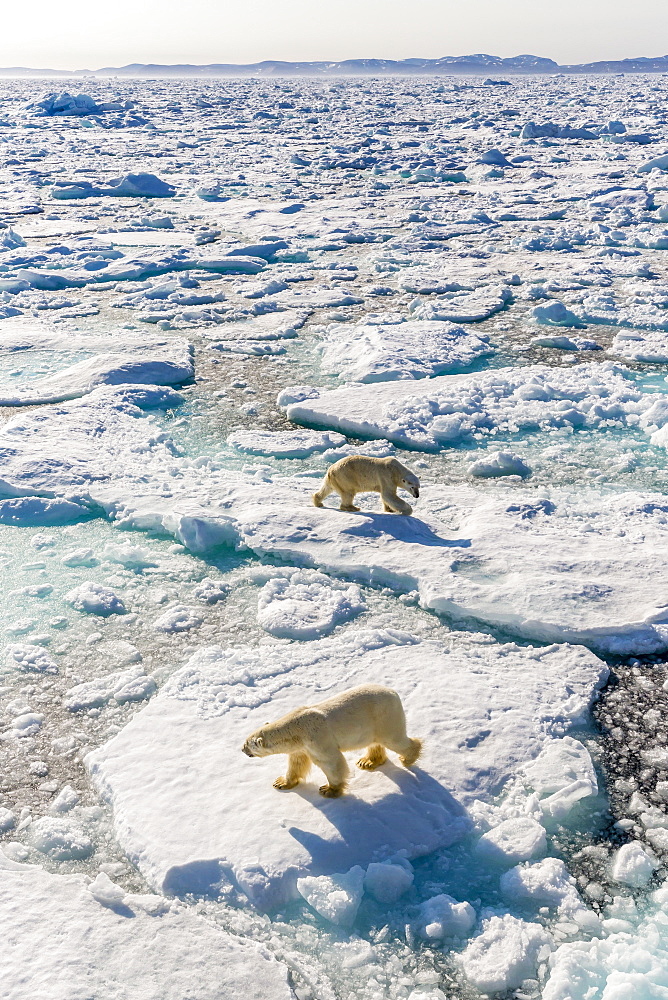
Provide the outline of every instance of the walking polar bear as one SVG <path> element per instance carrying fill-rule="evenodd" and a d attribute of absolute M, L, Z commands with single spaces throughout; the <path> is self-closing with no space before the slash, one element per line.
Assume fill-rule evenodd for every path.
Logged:
<path fill-rule="evenodd" d="M 386 749 L 396 752 L 404 767 L 412 767 L 422 752 L 422 740 L 407 737 L 405 715 L 399 695 L 394 690 L 378 685 L 369 684 L 354 688 L 314 705 L 299 707 L 273 723 L 267 723 L 249 736 L 242 749 L 250 758 L 285 753 L 289 754 L 287 773 L 274 781 L 274 787 L 280 790 L 290 790 L 306 777 L 312 765 L 317 765 L 325 774 L 328 783 L 318 789 L 324 797 L 338 797 L 345 791 L 350 771 L 342 752 L 366 748 L 366 754 L 357 761 L 357 767 L 372 771 L 387 761 Z"/>
<path fill-rule="evenodd" d="M 397 489 L 401 487 L 411 493 L 415 498 L 419 497 L 419 478 L 393 457 L 379 458 L 357 455 L 353 455 L 340 460 L 330 467 L 319 490 L 312 495 L 313 504 L 318 507 L 323 507 L 323 500 L 333 492 L 338 493 L 341 499 L 340 510 L 352 512 L 361 510 L 354 503 L 355 495 L 360 492 L 377 492 L 381 495 L 384 511 L 408 515 L 412 513 L 412 507 L 397 495 Z"/>

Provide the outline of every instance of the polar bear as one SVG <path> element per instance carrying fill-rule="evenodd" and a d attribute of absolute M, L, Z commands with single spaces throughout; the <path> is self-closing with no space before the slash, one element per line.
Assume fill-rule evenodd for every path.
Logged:
<path fill-rule="evenodd" d="M 361 509 L 353 504 L 357 492 L 379 492 L 382 498 L 384 511 L 408 515 L 412 513 L 412 507 L 398 496 L 396 491 L 400 487 L 411 493 L 415 498 L 419 497 L 419 478 L 393 457 L 379 458 L 360 455 L 353 455 L 342 459 L 331 466 L 326 473 L 322 486 L 312 497 L 313 504 L 318 507 L 323 507 L 323 500 L 333 492 L 337 492 L 341 497 L 340 510 L 354 512 Z"/>
<path fill-rule="evenodd" d="M 357 762 L 357 767 L 372 771 L 387 761 L 386 748 L 396 752 L 404 767 L 412 767 L 422 752 L 422 740 L 407 737 L 405 715 L 399 695 L 392 689 L 372 684 L 355 687 L 314 705 L 299 707 L 273 723 L 267 723 L 250 735 L 244 744 L 243 751 L 248 757 L 260 757 L 285 753 L 289 755 L 286 775 L 275 779 L 274 787 L 280 790 L 292 789 L 307 776 L 313 763 L 322 769 L 328 782 L 319 788 L 324 797 L 338 797 L 344 793 L 350 772 L 343 752 L 367 747 L 366 752 Z"/>

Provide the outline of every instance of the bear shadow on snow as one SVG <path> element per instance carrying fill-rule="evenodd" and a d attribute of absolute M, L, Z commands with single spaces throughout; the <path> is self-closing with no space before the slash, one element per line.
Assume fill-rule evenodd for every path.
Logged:
<path fill-rule="evenodd" d="M 401 825 L 397 826 L 397 817 L 402 815 L 408 795 L 412 800 L 414 814 L 430 805 L 433 811 L 442 811 L 445 826 L 452 828 L 453 838 L 445 846 L 462 838 L 470 829 L 472 825 L 465 808 L 448 789 L 419 766 L 408 770 L 388 760 L 382 767 L 382 771 L 398 788 L 372 803 L 356 795 L 353 784 L 344 796 L 334 799 L 322 798 L 315 783 L 302 784 L 289 792 L 308 800 L 312 806 L 324 812 L 328 820 L 338 831 L 343 842 L 351 848 L 349 867 L 359 864 L 366 865 L 375 859 L 375 849 L 385 845 L 389 855 L 410 846 L 409 834 L 402 834 Z M 309 875 L 329 875 L 341 869 L 341 844 L 337 841 L 331 842 L 317 834 L 292 825 L 287 832 L 308 851 L 314 863 Z M 388 834 L 385 843 L 378 836 L 378 829 L 382 829 Z M 373 844 L 369 849 L 365 835 L 367 831 Z"/>
<path fill-rule="evenodd" d="M 454 539 L 443 538 L 435 533 L 431 527 L 425 522 L 413 515 L 400 517 L 395 514 L 361 511 L 354 524 L 342 529 L 341 534 L 353 535 L 363 537 L 378 537 L 384 534 L 390 535 L 400 541 L 428 546 L 469 548 L 472 541 L 468 538 Z"/>

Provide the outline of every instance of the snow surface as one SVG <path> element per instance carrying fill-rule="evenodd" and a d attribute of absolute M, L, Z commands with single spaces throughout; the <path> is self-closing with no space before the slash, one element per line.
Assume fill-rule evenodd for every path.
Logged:
<path fill-rule="evenodd" d="M 1 855 L 0 910 L 5 931 L 3 947 L 3 988 L 13 1000 L 31 1000 L 47 996 L 53 1000 L 84 1000 L 92 996 L 114 996 L 126 1000 L 140 996 L 149 1000 L 181 1000 L 186 995 L 196 1000 L 218 996 L 243 996 L 255 1000 L 288 1000 L 292 995 L 284 968 L 259 947 L 238 941 L 179 906 L 155 897 L 102 889 L 101 876 L 91 883 L 82 875 L 53 875 L 35 866 L 16 863 Z"/>
<path fill-rule="evenodd" d="M 402 851 L 409 859 L 458 841 L 471 829 L 465 810 L 472 800 L 493 794 L 523 763 L 540 751 L 548 735 L 584 719 L 593 693 L 608 673 L 603 663 L 583 648 L 562 646 L 536 648 L 501 645 L 473 634 L 455 634 L 441 641 L 419 642 L 402 633 L 361 631 L 302 645 L 202 649 L 112 741 L 87 756 L 87 767 L 113 810 L 117 836 L 152 886 L 160 891 L 224 894 L 236 885 L 260 908 L 273 908 L 296 896 L 298 878 L 343 873 Z M 295 792 L 278 792 L 271 783 L 285 768 L 285 758 L 245 759 L 240 750 L 247 735 L 264 722 L 370 678 L 398 689 L 406 711 L 409 731 L 425 740 L 425 752 L 419 766 L 408 772 L 394 761 L 373 773 L 355 772 L 348 796 L 327 801 L 318 794 L 319 776 L 314 774 Z M 435 687 L 433 676 L 443 676 L 444 684 Z"/>

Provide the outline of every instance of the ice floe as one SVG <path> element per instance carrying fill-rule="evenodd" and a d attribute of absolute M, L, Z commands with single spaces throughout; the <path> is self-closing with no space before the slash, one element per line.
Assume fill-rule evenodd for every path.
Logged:
<path fill-rule="evenodd" d="M 243 996 L 253 1000 L 287 1000 L 292 994 L 285 969 L 259 946 L 237 940 L 186 909 L 146 895 L 126 893 L 101 872 L 92 883 L 85 876 L 51 874 L 36 866 L 18 864 L 3 856 L 0 904 L 4 924 L 12 928 L 5 941 L 3 959 L 3 987 L 14 1000 L 32 1000 L 41 994 L 59 1000 L 93 994 L 104 995 L 111 987 L 120 1000 L 127 1000 L 139 994 L 150 1000 L 180 1000 L 186 992 L 195 1000 L 202 1000 L 216 992 Z M 199 971 L 193 978 L 193 962 Z"/>
<path fill-rule="evenodd" d="M 607 668 L 585 649 L 566 646 L 531 648 L 503 645 L 469 634 L 454 634 L 444 641 L 418 642 L 406 634 L 378 631 L 347 631 L 340 637 L 297 645 L 202 649 L 116 737 L 86 759 L 94 779 L 113 808 L 117 834 L 150 883 L 165 892 L 224 894 L 237 885 L 258 907 L 274 907 L 296 896 L 298 878 L 328 876 L 389 858 L 400 849 L 408 859 L 456 842 L 471 828 L 465 809 L 473 800 L 490 794 L 543 746 L 545 739 L 581 718 Z M 295 792 L 278 792 L 271 783 L 284 766 L 282 758 L 247 759 L 240 753 L 244 738 L 262 722 L 334 692 L 370 680 L 397 688 L 406 709 L 409 729 L 425 739 L 425 759 L 411 772 L 392 762 L 374 773 L 357 772 L 345 797 L 327 801 L 319 795 L 314 775 Z M 238 770 L 238 780 L 229 781 L 229 766 Z M 448 680 L 435 687 L 435 675 Z"/>

